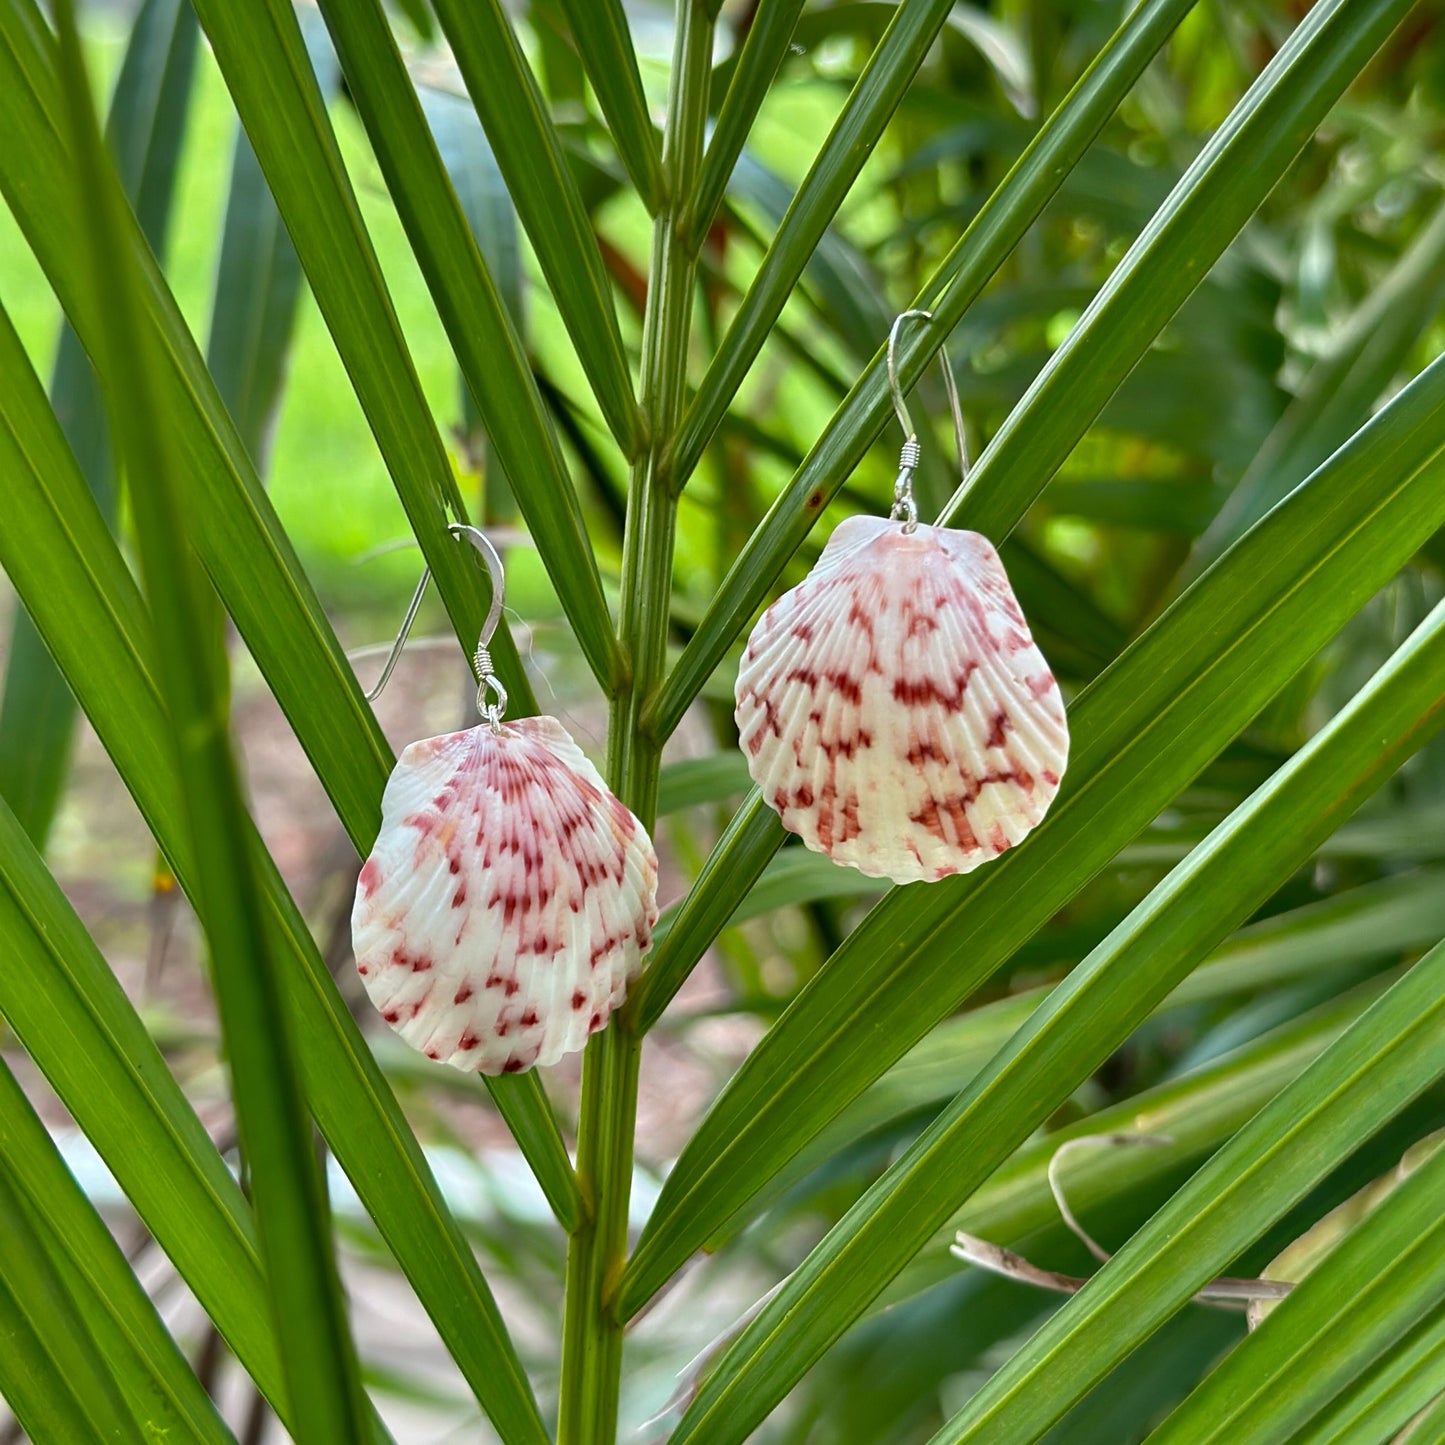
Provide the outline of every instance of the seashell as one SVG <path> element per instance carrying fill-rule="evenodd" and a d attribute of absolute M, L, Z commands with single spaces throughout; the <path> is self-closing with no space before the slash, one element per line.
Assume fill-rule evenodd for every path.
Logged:
<path fill-rule="evenodd" d="M 1016 844 L 1042 819 L 1058 789 L 1067 760 L 1068 734 L 1060 690 L 1025 623 L 995 548 L 978 533 L 919 525 L 911 532 L 889 519 L 856 516 L 838 525 L 811 574 L 764 613 L 749 639 L 736 684 L 736 718 L 750 773 L 786 827 L 810 848 L 863 873 L 904 883 L 971 871 Z"/>
<path fill-rule="evenodd" d="M 418 741 L 406 747 L 384 790 L 382 829 L 361 871 L 352 918 L 355 957 L 366 991 L 383 1018 L 413 1047 L 459 1069 L 494 1075 L 525 1070 L 579 1050 L 622 1001 L 651 943 L 656 914 L 657 861 L 644 826 L 612 793 L 563 727 L 551 717 L 535 717 Z"/>

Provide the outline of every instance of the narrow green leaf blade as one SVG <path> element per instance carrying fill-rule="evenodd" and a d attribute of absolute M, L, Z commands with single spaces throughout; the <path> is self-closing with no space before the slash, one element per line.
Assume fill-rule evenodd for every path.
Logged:
<path fill-rule="evenodd" d="M 1070 770 L 1049 815 L 1024 846 L 967 877 L 891 891 L 808 984 L 722 1093 L 670 1174 L 622 1286 L 623 1309 L 630 1314 L 785 1161 L 1048 919 L 1145 826 L 1404 562 L 1445 517 L 1438 459 L 1445 440 L 1438 409 L 1445 398 L 1445 361 L 1437 361 L 1351 442 L 1227 554 L 1072 705 Z"/>
<path fill-rule="evenodd" d="M 1445 1299 L 1445 1214 L 1438 1205 L 1445 1182 L 1445 1155 L 1438 1150 L 1341 1239 L 1327 1256 L 1148 1438 L 1152 1445 L 1197 1445 L 1234 1438 L 1240 1431 L 1256 1439 L 1292 1440 L 1311 1417 Z"/>
<path fill-rule="evenodd" d="M 620 159 L 647 209 L 654 214 L 662 202 L 664 183 L 658 134 L 649 113 L 622 0 L 560 0 L 585 69 L 606 118 Z"/>
<path fill-rule="evenodd" d="M 428 125 L 480 253 L 504 307 L 520 339 L 526 346 L 526 278 L 516 211 L 488 141 L 468 99 L 420 83 L 417 90 Z M 485 424 L 464 373 L 460 369 L 458 439 L 467 465 L 481 473 L 484 481 L 483 521 L 506 521 L 516 515 L 515 490 L 495 449 L 487 439 Z"/>
<path fill-rule="evenodd" d="M 939 519 L 1001 540 L 1012 529 L 1164 327 L 1285 171 L 1334 102 L 1410 6 L 1411 0 L 1330 0 L 1313 8 L 1212 138 L 995 435 Z M 848 473 L 823 461 L 839 428 L 837 417 L 731 570 L 672 675 L 655 709 L 659 728 L 675 724 Z M 900 373 L 907 386 L 913 355 L 932 354 L 978 289 L 964 286 L 965 268 L 930 305 L 928 291 L 916 303 L 934 312 L 927 354 L 918 343 L 901 358 Z M 851 422 L 866 447 L 889 414 L 879 356 L 838 413 L 866 398 L 878 418 Z M 964 236 L 959 253 L 966 258 L 970 238 L 1009 185 L 1008 180 Z M 1012 174 L 1028 174 L 1043 132 Z"/>
<path fill-rule="evenodd" d="M 1297 395 L 1239 481 L 1190 558 L 1184 581 L 1195 576 L 1363 423 L 1438 310 L 1445 291 L 1445 206 L 1440 207 L 1384 278 L 1348 319 L 1332 349 L 1311 368 Z"/>
<path fill-rule="evenodd" d="M 899 348 L 898 374 L 905 391 L 915 383 L 952 330 L 1040 213 L 1187 11 L 1194 0 L 1146 0 L 1128 18 L 1044 126 L 912 304 L 933 311 L 935 325 L 916 328 Z M 660 736 L 670 736 L 831 499 L 856 468 L 893 414 L 881 346 L 786 488 L 728 572 L 692 638 L 648 709 L 647 725 Z"/>
<path fill-rule="evenodd" d="M 803 1262 L 713 1372 L 674 1438 L 679 1441 L 743 1439 L 732 1431 L 760 1418 L 920 1249 L 949 1215 L 1132 1031 L 1200 959 L 1303 864 L 1322 840 L 1445 723 L 1445 604 L 1441 604 L 1383 669 L 1330 724 L 1230 816 L 1077 967 L 976 1079 Z"/>
<path fill-rule="evenodd" d="M 6 1347 L 0 1354 L 0 1389 L 31 1440 L 85 1444 L 105 1442 L 139 1442 L 144 1438 L 111 1374 L 102 1366 L 83 1315 L 58 1274 L 31 1217 L 11 1182 L 0 1174 L 0 1336 Z"/>
<path fill-rule="evenodd" d="M 184 0 L 147 0 L 136 17 L 111 104 L 106 135 L 143 232 L 157 256 L 162 256 L 180 145 L 183 137 L 198 33 L 194 13 Z M 44 847 L 67 774 L 74 731 L 75 703 L 22 608 L 12 624 L 0 718 L 0 791 L 39 846 Z M 69 324 L 62 327 L 51 390 L 52 402 L 93 493 L 109 521 L 115 516 L 115 482 L 103 409 L 89 362 Z"/>
<path fill-rule="evenodd" d="M 141 228 L 157 255 L 162 254 L 172 206 L 178 160 L 186 132 L 186 120 L 199 32 L 194 14 L 181 0 L 146 0 L 137 13 L 110 105 L 105 134 L 126 194 L 130 197 Z"/>
<path fill-rule="evenodd" d="M 336 42 L 351 90 L 471 391 L 583 651 L 605 691 L 611 691 L 621 674 L 620 653 L 581 510 L 524 350 L 479 251 L 446 172 L 378 0 L 328 0 L 321 8 Z M 462 562 L 450 537 L 439 544 L 453 551 L 453 567 Z M 271 144 L 280 151 L 284 132 L 276 131 Z M 301 206 L 304 192 L 297 191 L 292 201 Z"/>
<path fill-rule="evenodd" d="M 1409 1445 L 1441 1445 L 1445 1440 L 1445 1391 L 1442 1391 L 1431 1405 L 1410 1422 Z"/>
<path fill-rule="evenodd" d="M 1413 0 L 1327 0 L 1312 8 L 1205 146 L 998 431 L 939 520 L 1001 538 L 1008 533 L 1099 415 L 1106 403 L 1286 171 L 1338 99 L 1413 4 Z"/>
<path fill-rule="evenodd" d="M 11 627 L 0 712 L 0 796 L 21 817 L 30 835 L 42 846 L 46 843 L 62 796 L 74 743 L 75 701 L 54 669 L 27 613 L 17 608 Z"/>
<path fill-rule="evenodd" d="M 1374 1445 L 1389 1439 L 1437 1397 L 1445 1386 L 1445 1308 L 1437 1308 L 1410 1336 L 1367 1371 L 1325 1409 L 1317 1420 L 1299 1434 L 1300 1445 Z"/>
<path fill-rule="evenodd" d="M 713 220 L 754 121 L 790 48 L 792 35 L 806 0 L 762 0 L 755 12 L 717 116 L 717 120 L 705 154 L 687 223 L 693 247 L 697 248 Z"/>
<path fill-rule="evenodd" d="M 149 293 L 144 315 L 165 363 L 166 404 L 198 499 L 196 547 L 247 646 L 281 705 L 355 845 L 366 851 L 379 825 L 381 791 L 394 759 L 219 397 L 166 284 L 138 232 L 131 231 L 128 244 L 137 252 Z M 16 0 L 0 7 L 0 130 L 14 142 L 0 147 L 0 189 L 83 343 L 98 347 L 99 320 L 73 239 L 85 224 L 65 181 L 72 165 L 59 105 L 53 39 L 32 0 Z"/>
<path fill-rule="evenodd" d="M 234 1439 L 165 1326 L 106 1225 L 67 1168 L 52 1138 L 7 1066 L 0 1062 L 0 1162 L 39 1230 L 64 1286 L 81 1307 L 102 1359 L 143 1430 L 177 1444 L 184 1441 L 207 1445 L 235 1445 Z"/>
<path fill-rule="evenodd" d="M 1445 999 L 1445 946 L 1437 946 L 1205 1165 L 1172 1198 L 935 1436 L 933 1445 L 1037 1437 L 1110 1368 L 1168 1318 L 1342 1160 L 1440 1075 L 1438 1039 Z"/>
<path fill-rule="evenodd" d="M 437 0 L 436 11 L 519 213 L 610 431 L 626 456 L 635 457 L 643 443 L 643 425 L 626 363 L 612 295 L 595 235 L 542 95 L 500 0 Z"/>
<path fill-rule="evenodd" d="M 644 972 L 624 1007 L 631 1027 L 642 1033 L 653 1027 L 712 942 L 747 899 L 787 836 L 780 821 L 755 788 L 725 829 L 665 933 L 661 935 Z"/>
<path fill-rule="evenodd" d="M 172 1260 L 242 1364 L 284 1419 L 290 1417 L 248 1205 L 120 986 L 8 811 L 0 804 L 0 928 L 10 964 L 0 996 L 0 1012 L 113 1173 L 143 1221 Z"/>
<path fill-rule="evenodd" d="M 0 560 L 181 882 L 194 898 L 194 878 L 182 827 L 180 786 L 174 771 L 158 764 L 169 757 L 146 614 L 134 582 L 75 469 L 18 339 L 0 311 L 0 366 L 12 383 L 0 392 L 0 448 L 6 445 L 7 525 L 0 529 Z M 266 894 L 265 918 L 277 950 L 285 957 L 289 1001 L 310 1044 L 303 1056 L 308 1096 L 319 1126 L 467 1380 L 505 1438 L 540 1445 L 545 1436 L 524 1374 L 470 1246 L 447 1208 L 422 1152 L 317 950 L 314 939 L 258 839 L 255 843 Z"/>
<path fill-rule="evenodd" d="M 118 983 L 9 811 L 0 806 L 0 926 L 10 963 L 0 995 L 0 1012 L 114 1173 L 137 1210 L 253 1378 L 284 1419 L 290 1417 L 274 1339 L 266 1323 L 266 1302 L 249 1207 Z M 0 363 L 12 379 L 0 410 L 0 455 L 10 487 L 6 529 L 0 532 L 0 559 L 123 774 L 145 779 L 137 796 L 147 817 L 179 820 L 182 802 L 175 773 L 161 766 L 166 725 L 153 665 L 134 645 L 150 626 L 139 593 L 68 453 L 52 416 L 47 430 L 24 426 L 23 404 L 49 417 L 44 396 L 4 312 L 0 310 Z M 39 476 L 62 490 L 55 506 L 33 506 Z M 70 557 L 59 543 L 62 536 L 79 554 Z"/>
<path fill-rule="evenodd" d="M 280 398 L 287 350 L 303 285 L 299 262 L 248 141 L 241 131 L 236 140 L 206 357 L 207 365 L 258 472 L 264 469 L 268 427 Z"/>
<path fill-rule="evenodd" d="M 206 351 L 206 365 L 258 472 L 264 474 L 269 430 L 280 399 L 288 351 L 303 283 L 300 263 L 245 131 L 238 127 L 232 150 L 232 164 Z M 324 42 L 307 44 L 321 89 L 328 95 L 336 90 L 340 76 Z"/>
<path fill-rule="evenodd" d="M 879 45 L 870 58 L 788 210 L 735 317 L 709 365 L 676 437 L 669 463 L 674 484 L 680 488 L 691 475 L 783 309 L 806 264 L 836 214 L 947 18 L 953 0 L 903 0 Z"/>
<path fill-rule="evenodd" d="M 870 1308 L 870 1312 L 917 1293 L 955 1270 L 946 1250 L 956 1227 L 1007 1243 L 1057 1220 L 1057 1211 L 1045 1175 L 1055 1144 L 1073 1134 L 1122 1132 L 1137 1126 L 1174 1137 L 1178 1149 L 1204 1154 L 1232 1132 L 1314 1056 L 1300 1056 L 1286 1029 L 1271 1034 L 1285 1060 L 1283 1074 L 1243 1066 L 1218 1082 L 1219 1101 L 1211 1105 L 1209 1070 L 1141 1094 L 1024 1146 L 978 1191 Z M 1445 932 L 1445 878 L 1433 870 L 1353 889 L 1240 929 L 1159 1003 L 1151 1016 L 1321 977 L 1329 969 L 1389 958 L 1428 947 Z M 923 1108 L 941 1106 L 963 1089 L 1045 1001 L 1051 988 L 1043 986 L 967 1011 L 941 1024 L 831 1124 L 771 1182 L 753 1208 L 763 1210 L 788 1187 L 848 1144 Z M 1346 1003 L 1311 1014 L 1297 1045 L 1317 1051 L 1370 1002 L 1353 989 Z M 1083 1208 L 1099 1205 L 1094 1174 L 1107 1172 L 1110 1156 L 1106 1150 L 1071 1167 L 1069 1197 Z M 1130 1154 L 1117 1172 L 1129 1181 L 1147 1177 L 1152 1161 L 1172 1158 L 1164 1150 Z M 714 1251 L 732 1235 L 727 1231 L 707 1241 Z"/>
<path fill-rule="evenodd" d="M 306 273 L 460 641 L 469 653 L 481 629 L 491 595 L 484 568 L 472 549 L 460 547 L 446 529 L 449 519 L 465 519 L 465 510 L 444 445 L 425 398 L 340 155 L 293 7 L 285 0 L 272 0 L 244 9 L 212 0 L 200 0 L 196 9 Z M 531 695 L 519 668 L 509 667 L 506 682 L 520 681 L 519 703 Z"/>
<path fill-rule="evenodd" d="M 291 1020 L 283 1012 L 279 967 L 264 931 L 247 818 L 229 742 L 227 697 L 205 620 L 208 600 L 186 536 L 181 476 L 152 377 L 151 340 L 138 321 L 141 291 L 120 223 L 125 202 L 96 125 L 72 5 L 66 0 L 57 6 L 60 72 L 76 162 L 73 183 L 91 210 L 85 240 L 103 321 L 97 369 L 119 455 L 128 475 L 141 567 L 158 641 L 159 671 L 182 786 L 238 1126 L 251 1183 L 268 1291 L 297 1432 L 303 1438 L 348 1440 L 364 1434 L 367 1409 L 335 1264 L 330 1221 L 302 1093 Z"/>

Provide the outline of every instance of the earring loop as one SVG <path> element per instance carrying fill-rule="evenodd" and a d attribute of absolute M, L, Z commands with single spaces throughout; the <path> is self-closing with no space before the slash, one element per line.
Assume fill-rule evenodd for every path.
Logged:
<path fill-rule="evenodd" d="M 915 319 L 932 321 L 932 313 L 922 309 L 911 309 L 898 315 L 890 327 L 886 355 L 888 386 L 895 414 L 906 439 L 902 447 L 890 518 L 902 522 L 905 533 L 913 533 L 919 520 L 912 487 L 914 475 L 921 459 L 921 446 L 911 419 L 899 380 L 897 366 L 897 348 L 899 334 L 905 322 Z M 967 446 L 960 401 L 953 372 L 944 348 L 940 348 L 939 355 L 952 417 L 962 480 L 967 481 L 968 467 Z"/>
<path fill-rule="evenodd" d="M 501 557 L 483 531 L 467 524 L 452 523 L 446 528 L 451 535 L 465 539 L 480 553 L 487 567 L 492 583 L 491 603 L 480 633 L 474 656 L 474 670 L 478 680 L 476 711 L 486 720 L 494 732 L 499 731 L 508 701 L 506 689 L 495 672 L 489 650 L 489 643 L 499 624 L 505 597 L 505 572 Z M 368 703 L 377 701 L 387 685 L 409 635 L 432 574 L 429 565 L 425 565 L 396 638 L 376 684 L 365 695 Z M 490 703 L 485 699 L 489 690 L 494 698 Z"/>

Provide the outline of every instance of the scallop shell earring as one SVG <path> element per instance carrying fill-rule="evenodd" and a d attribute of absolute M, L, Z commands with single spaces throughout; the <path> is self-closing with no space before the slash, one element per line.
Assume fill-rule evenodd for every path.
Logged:
<path fill-rule="evenodd" d="M 358 970 L 373 1005 L 405 1041 L 434 1060 L 490 1075 L 519 1072 L 579 1050 L 621 1002 L 648 949 L 656 916 L 657 861 L 642 823 L 615 797 L 559 721 L 543 716 L 504 722 L 507 696 L 486 647 L 502 613 L 503 577 L 500 559 L 482 532 L 457 523 L 448 530 L 477 546 L 493 575 L 493 599 L 475 656 L 481 726 L 412 743 L 402 753 L 383 793 L 381 830 L 359 877 L 351 924 Z M 384 687 L 415 616 L 429 576 L 425 572 L 371 701 Z"/>
<path fill-rule="evenodd" d="M 930 313 L 910 310 L 897 318 L 890 332 L 887 359 L 892 401 L 906 436 L 890 518 L 852 517 L 837 526 L 810 575 L 765 612 L 749 637 L 736 685 L 736 719 L 750 774 L 783 822 L 806 846 L 863 873 L 904 883 L 970 872 L 1018 843 L 1042 820 L 1058 789 L 1068 756 L 1068 732 L 1059 687 L 1029 632 L 995 547 L 978 533 L 919 524 L 911 486 L 921 452 L 897 379 L 895 351 L 901 324 Z M 964 472 L 967 466 L 958 394 L 945 356 L 945 375 Z"/>

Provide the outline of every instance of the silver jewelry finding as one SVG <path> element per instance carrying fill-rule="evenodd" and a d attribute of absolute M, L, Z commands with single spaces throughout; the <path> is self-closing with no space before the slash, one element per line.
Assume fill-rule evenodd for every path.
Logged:
<path fill-rule="evenodd" d="M 504 605 L 505 575 L 502 560 L 491 542 L 480 529 L 466 524 L 451 523 L 447 529 L 453 536 L 466 538 L 484 558 L 492 583 L 491 604 L 483 624 L 474 655 L 474 672 L 477 678 L 476 709 L 495 732 L 500 731 L 508 700 L 506 689 L 495 672 L 489 650 L 489 643 L 498 626 Z M 413 625 L 431 575 L 430 566 L 425 566 L 396 638 L 376 684 L 365 696 L 368 702 L 375 702 L 386 687 Z M 492 702 L 487 700 L 488 691 L 492 694 Z"/>
<path fill-rule="evenodd" d="M 917 507 L 913 494 L 913 479 L 921 459 L 921 446 L 904 398 L 897 371 L 897 346 L 899 334 L 904 323 L 912 319 L 932 320 L 932 313 L 921 308 L 902 312 L 894 321 L 889 332 L 886 357 L 889 391 L 895 413 L 906 438 L 901 451 L 898 476 L 895 482 L 893 504 L 889 517 L 902 522 L 905 533 L 913 533 L 918 523 Z M 966 480 L 968 468 L 967 446 L 960 401 L 953 372 L 944 348 L 939 354 L 953 421 L 962 477 Z"/>

